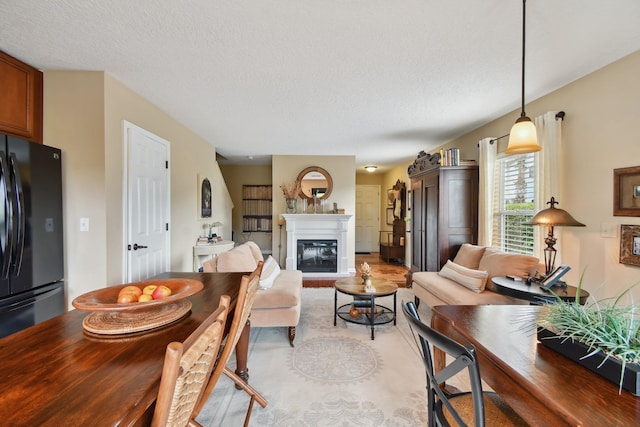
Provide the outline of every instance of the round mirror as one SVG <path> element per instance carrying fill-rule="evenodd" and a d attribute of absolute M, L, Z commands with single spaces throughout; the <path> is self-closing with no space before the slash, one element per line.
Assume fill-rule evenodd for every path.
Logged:
<path fill-rule="evenodd" d="M 333 184 L 330 174 L 324 169 L 320 167 L 313 166 L 307 168 L 300 172 L 297 179 L 301 182 L 301 192 L 300 197 L 307 199 L 313 199 L 314 195 L 318 199 L 327 199 L 331 193 Z"/>

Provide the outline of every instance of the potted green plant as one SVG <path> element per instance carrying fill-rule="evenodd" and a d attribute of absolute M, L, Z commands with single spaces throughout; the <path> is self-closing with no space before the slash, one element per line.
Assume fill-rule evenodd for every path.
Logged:
<path fill-rule="evenodd" d="M 634 303 L 630 291 L 635 285 L 628 288 L 617 297 L 601 301 L 589 302 L 583 305 L 578 304 L 584 272 L 579 281 L 576 299 L 570 302 L 557 298 L 555 303 L 547 305 L 540 313 L 537 319 L 538 337 L 541 343 L 555 350 L 608 379 L 619 384 L 620 392 L 623 388 L 636 395 L 640 395 L 640 322 L 639 309 Z M 631 303 L 623 304 L 624 300 Z"/>

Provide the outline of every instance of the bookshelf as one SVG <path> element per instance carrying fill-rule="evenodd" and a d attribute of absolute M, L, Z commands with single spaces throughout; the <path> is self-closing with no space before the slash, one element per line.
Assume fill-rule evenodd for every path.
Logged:
<path fill-rule="evenodd" d="M 243 224 L 242 226 L 243 232 L 272 232 L 272 185 L 243 185 L 243 214 L 242 218 Z"/>

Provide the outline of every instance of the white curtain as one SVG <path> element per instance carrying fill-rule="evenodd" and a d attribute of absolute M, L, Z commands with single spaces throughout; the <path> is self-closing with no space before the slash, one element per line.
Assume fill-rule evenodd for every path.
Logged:
<path fill-rule="evenodd" d="M 491 246 L 492 239 L 493 219 L 493 208 L 494 170 L 497 153 L 498 141 L 490 142 L 495 138 L 485 138 L 479 141 L 479 185 L 478 240 L 478 245 L 485 246 Z"/>
<path fill-rule="evenodd" d="M 536 192 L 535 197 L 536 205 L 535 212 L 550 207 L 546 203 L 553 197 L 562 204 L 563 196 L 561 192 L 563 180 L 562 171 L 560 167 L 562 163 L 562 118 L 556 118 L 557 112 L 551 111 L 533 119 L 537 132 L 539 143 L 542 149 L 535 154 L 539 172 L 536 177 Z M 534 234 L 534 254 L 542 260 L 544 259 L 544 239 L 547 233 L 547 227 L 539 226 Z M 558 257 L 554 265 L 560 265 L 562 250 L 561 227 L 556 227 L 553 232 L 558 241 L 555 246 Z"/>

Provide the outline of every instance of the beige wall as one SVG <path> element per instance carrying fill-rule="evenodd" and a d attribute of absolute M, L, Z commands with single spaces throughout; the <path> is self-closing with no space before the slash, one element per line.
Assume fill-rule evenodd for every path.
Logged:
<path fill-rule="evenodd" d="M 640 112 L 640 52 L 635 53 L 582 78 L 548 95 L 527 104 L 526 111 L 531 118 L 549 111 L 566 111 L 566 116 L 563 123 L 563 141 L 565 152 L 562 166 L 565 180 L 559 207 L 568 211 L 579 221 L 586 224 L 585 228 L 564 227 L 562 261 L 572 267 L 567 280 L 575 285 L 580 275 L 584 271 L 584 287 L 598 298 L 615 296 L 623 289 L 640 281 L 640 268 L 619 263 L 619 228 L 620 224 L 640 224 L 640 217 L 614 217 L 612 212 L 613 200 L 613 169 L 640 165 L 640 138 L 636 130 Z M 481 138 L 500 136 L 507 133 L 520 112 L 513 112 L 454 141 L 447 146 L 459 146 L 462 151 L 462 157 L 477 158 L 477 143 Z M 605 224 L 614 224 L 618 230 L 616 238 L 601 237 L 600 229 Z M 640 286 L 634 292 L 637 301 L 640 297 Z M 505 140 L 501 140 L 500 149 L 504 150 Z"/>
<path fill-rule="evenodd" d="M 272 163 L 273 201 L 273 215 L 276 222 L 280 214 L 286 212 L 285 198 L 279 187 L 282 183 L 295 181 L 299 173 L 307 167 L 316 166 L 323 168 L 330 174 L 333 180 L 333 189 L 327 200 L 328 206 L 332 206 L 335 201 L 339 209 L 345 209 L 345 213 L 354 216 L 349 222 L 348 240 L 348 249 L 349 255 L 348 264 L 349 270 L 355 270 L 355 160 L 355 156 L 294 156 L 278 155 L 273 157 Z M 286 237 L 283 230 L 282 253 L 283 260 L 286 253 Z M 278 254 L 278 239 L 273 240 L 273 253 Z"/>
<path fill-rule="evenodd" d="M 45 71 L 44 106 L 45 115 L 44 138 L 45 144 L 61 148 L 63 152 L 63 169 L 65 232 L 65 270 L 68 301 L 87 291 L 123 282 L 123 265 L 126 243 L 123 236 L 123 119 L 128 121 L 171 142 L 170 162 L 171 180 L 171 271 L 190 271 L 192 267 L 192 248 L 196 239 L 202 232 L 202 222 L 221 221 L 224 225 L 223 236 L 230 239 L 231 210 L 232 202 L 215 159 L 215 150 L 211 145 L 109 75 L 102 72 Z M 206 221 L 197 219 L 197 173 L 203 173 L 211 178 L 213 190 L 213 219 Z M 82 216 L 90 219 L 90 232 L 79 232 L 79 220 Z"/>

